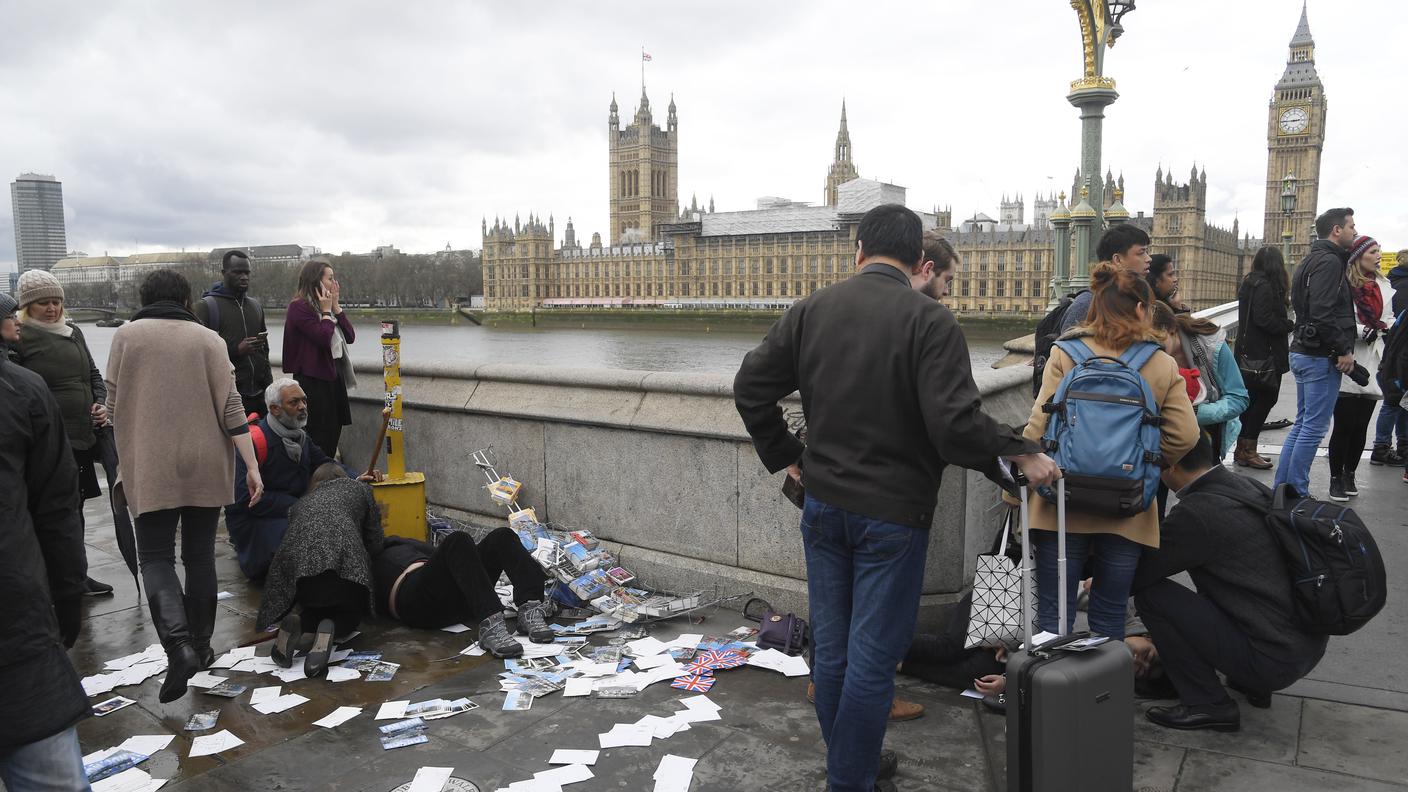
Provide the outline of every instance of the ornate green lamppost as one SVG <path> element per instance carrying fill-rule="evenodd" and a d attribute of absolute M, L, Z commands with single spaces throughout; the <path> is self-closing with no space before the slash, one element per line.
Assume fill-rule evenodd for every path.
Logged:
<path fill-rule="evenodd" d="M 1283 181 L 1283 189 L 1281 195 L 1281 207 L 1284 217 L 1282 237 L 1282 252 L 1287 267 L 1294 266 L 1290 259 L 1291 244 L 1293 238 L 1292 217 L 1297 204 L 1296 186 L 1297 180 L 1292 172 L 1288 172 Z"/>

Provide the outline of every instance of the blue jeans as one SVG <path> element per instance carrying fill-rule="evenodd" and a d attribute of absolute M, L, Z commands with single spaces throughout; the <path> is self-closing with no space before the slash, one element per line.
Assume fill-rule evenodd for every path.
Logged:
<path fill-rule="evenodd" d="M 1296 419 L 1284 442 L 1275 474 L 1274 485 L 1279 488 L 1281 484 L 1289 483 L 1303 496 L 1309 496 L 1309 472 L 1320 443 L 1328 432 L 1343 375 L 1334 367 L 1334 361 L 1325 357 L 1315 357 L 1293 352 L 1289 354 L 1291 370 L 1296 382 L 1297 408 Z"/>
<path fill-rule="evenodd" d="M 1399 400 L 1386 398 L 1381 406 L 1377 421 L 1374 442 L 1375 446 L 1389 446 L 1396 435 L 1397 443 L 1400 449 L 1408 448 L 1408 411 L 1403 410 L 1400 406 Z"/>
<path fill-rule="evenodd" d="M 1058 630 L 1059 608 L 1057 597 L 1059 573 L 1057 535 L 1054 531 L 1032 530 L 1032 538 L 1035 554 L 1037 607 L 1037 630 L 1060 634 L 1070 633 L 1074 624 L 1078 586 L 1087 568 L 1087 559 L 1092 560 L 1088 571 L 1093 579 L 1088 608 L 1088 619 L 1091 632 L 1117 640 L 1124 639 L 1131 586 L 1143 549 L 1142 545 L 1115 534 L 1090 534 L 1068 533 L 1066 541 L 1067 581 L 1067 624 Z"/>
<path fill-rule="evenodd" d="M 82 756 L 75 728 L 71 727 L 50 737 L 12 749 L 0 750 L 0 778 L 9 792 L 89 792 L 90 787 L 83 769 Z"/>
<path fill-rule="evenodd" d="M 871 792 L 875 783 L 879 758 L 894 693 L 894 675 L 913 637 L 930 532 L 882 521 L 832 507 L 808 495 L 800 522 L 806 560 L 813 653 L 812 679 L 815 685 L 815 710 L 828 749 L 827 769 L 832 792 Z"/>

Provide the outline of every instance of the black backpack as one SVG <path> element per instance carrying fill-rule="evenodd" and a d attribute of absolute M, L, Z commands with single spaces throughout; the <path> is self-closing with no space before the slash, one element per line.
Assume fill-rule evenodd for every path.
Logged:
<path fill-rule="evenodd" d="M 1408 369 L 1408 309 L 1399 314 L 1394 324 L 1385 337 L 1385 346 L 1378 372 L 1382 385 L 1392 387 L 1385 387 L 1386 394 L 1391 390 L 1401 394 L 1404 390 L 1406 369 Z"/>
<path fill-rule="evenodd" d="M 1043 317 L 1038 324 L 1034 333 L 1034 349 L 1032 393 L 1034 399 L 1039 395 L 1045 368 L 1052 348 L 1060 336 L 1062 323 L 1075 298 L 1089 290 L 1083 289 L 1070 295 L 1061 298 L 1056 306 Z"/>
<path fill-rule="evenodd" d="M 1384 562 L 1371 533 L 1352 509 L 1311 498 L 1301 498 L 1290 485 L 1283 485 L 1273 493 L 1269 511 L 1264 503 L 1238 499 L 1265 514 L 1265 520 L 1273 540 L 1281 550 L 1291 576 L 1293 604 L 1300 624 L 1308 633 L 1329 635 L 1348 635 L 1368 623 L 1385 605 L 1387 585 Z"/>

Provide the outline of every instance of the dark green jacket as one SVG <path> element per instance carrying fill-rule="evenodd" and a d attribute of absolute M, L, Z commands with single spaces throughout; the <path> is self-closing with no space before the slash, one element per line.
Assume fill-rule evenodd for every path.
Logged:
<path fill-rule="evenodd" d="M 66 338 L 27 324 L 21 325 L 19 346 L 15 351 L 19 364 L 42 376 L 59 405 L 69 443 L 75 450 L 88 450 L 96 441 L 91 415 L 92 406 L 105 400 L 106 390 L 80 329 L 72 324 L 72 336 Z"/>

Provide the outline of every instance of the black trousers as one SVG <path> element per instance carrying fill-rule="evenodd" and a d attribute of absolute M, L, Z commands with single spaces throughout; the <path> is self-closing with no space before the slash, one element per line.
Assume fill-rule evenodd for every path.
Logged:
<path fill-rule="evenodd" d="M 957 605 L 942 632 L 933 634 L 916 634 L 902 664 L 901 673 L 919 678 L 932 683 L 961 690 L 971 687 L 974 679 L 987 675 L 1004 673 L 1005 665 L 996 660 L 994 650 L 986 648 L 964 649 L 973 596 L 970 591 Z"/>
<path fill-rule="evenodd" d="M 260 393 L 251 395 L 240 394 L 246 415 L 253 413 L 257 414 L 261 419 L 267 415 L 267 404 L 265 403 L 264 394 Z"/>
<path fill-rule="evenodd" d="M 308 632 L 314 631 L 321 620 L 330 618 L 334 623 L 336 635 L 347 635 L 357 626 L 366 614 L 369 597 L 368 591 L 363 585 L 340 578 L 335 571 L 329 570 L 315 576 L 299 578 L 296 585 L 296 600 L 300 608 L 302 629 Z"/>
<path fill-rule="evenodd" d="M 134 520 L 137 552 L 143 583 L 148 592 L 173 589 L 179 592 L 182 587 L 175 570 L 175 534 L 179 523 L 181 531 L 181 554 L 185 575 L 184 593 L 187 597 L 213 600 L 218 594 L 214 558 L 214 541 L 220 511 L 219 507 L 182 507 L 141 514 Z"/>
<path fill-rule="evenodd" d="M 442 541 L 426 564 L 411 572 L 401 582 L 395 605 L 399 620 L 416 628 L 438 628 L 458 623 L 473 627 L 480 621 L 503 609 L 493 586 L 502 574 L 506 573 L 513 587 L 514 602 L 519 606 L 542 598 L 547 577 L 538 563 L 524 548 L 516 533 L 505 526 L 493 531 L 476 545 L 471 536 L 461 532 L 454 533 Z"/>
<path fill-rule="evenodd" d="M 331 458 L 336 458 L 342 427 L 351 423 L 350 407 L 345 383 L 339 378 L 331 381 L 294 373 L 294 378 L 304 390 L 308 401 L 309 420 L 305 429 L 311 441 L 315 443 Z"/>
<path fill-rule="evenodd" d="M 1279 398 L 1282 375 L 1278 375 L 1273 386 L 1257 386 L 1248 382 L 1249 404 L 1241 416 L 1242 425 L 1238 438 L 1255 442 L 1258 438 L 1262 427 Z"/>
<path fill-rule="evenodd" d="M 1159 654 L 1165 672 L 1176 688 L 1182 703 L 1191 706 L 1218 704 L 1229 699 L 1216 674 L 1219 670 L 1230 680 L 1249 689 L 1269 692 L 1282 689 L 1298 680 L 1301 674 L 1295 665 L 1276 660 L 1256 651 L 1241 628 L 1212 600 L 1172 580 L 1162 580 L 1139 591 L 1135 596 L 1137 609 Z"/>
<path fill-rule="evenodd" d="M 1341 394 L 1335 404 L 1333 425 L 1328 444 L 1328 459 L 1331 476 L 1337 476 L 1355 472 L 1367 442 L 1369 424 L 1380 401 L 1364 396 Z"/>

